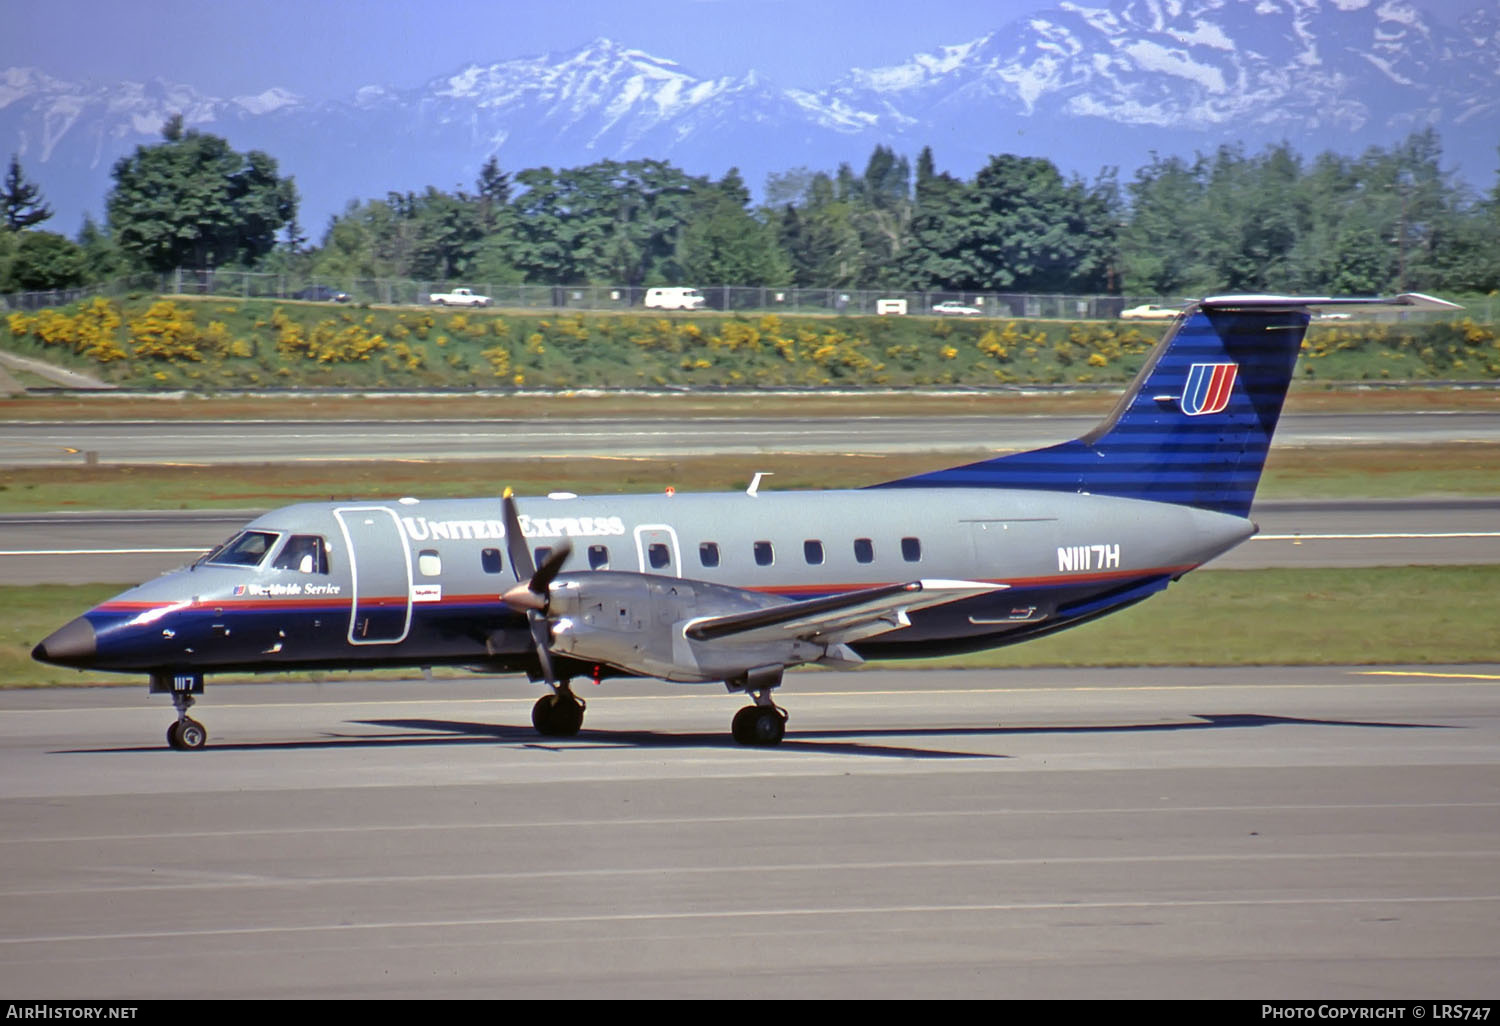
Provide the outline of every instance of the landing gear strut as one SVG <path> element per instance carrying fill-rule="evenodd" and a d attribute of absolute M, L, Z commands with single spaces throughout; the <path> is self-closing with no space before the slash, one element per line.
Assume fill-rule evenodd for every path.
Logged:
<path fill-rule="evenodd" d="M 539 734 L 552 737 L 571 737 L 579 733 L 587 704 L 577 697 L 565 683 L 556 687 L 553 692 L 542 696 L 535 704 L 532 711 L 532 722 Z"/>
<path fill-rule="evenodd" d="M 783 740 L 788 714 L 771 700 L 771 691 L 780 685 L 783 668 L 778 665 L 750 670 L 744 676 L 725 682 L 730 690 L 743 690 L 751 694 L 755 704 L 741 709 L 734 715 L 731 726 L 731 734 L 737 743 L 748 746 L 775 746 Z"/>

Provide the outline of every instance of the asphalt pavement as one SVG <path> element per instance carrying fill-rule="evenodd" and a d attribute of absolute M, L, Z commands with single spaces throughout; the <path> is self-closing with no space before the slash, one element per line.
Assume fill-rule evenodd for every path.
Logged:
<path fill-rule="evenodd" d="M 775 749 L 739 748 L 726 735 L 738 699 L 717 688 L 616 681 L 590 691 L 585 730 L 572 740 L 540 739 L 526 723 L 536 688 L 508 681 L 213 685 L 195 712 L 211 733 L 206 750 L 166 750 L 170 705 L 139 687 L 0 692 L 0 992 L 29 999 L 264 998 L 1171 998 L 1492 1000 L 1500 966 L 1500 666 L 793 673 L 777 698 L 791 713 L 787 740 Z"/>

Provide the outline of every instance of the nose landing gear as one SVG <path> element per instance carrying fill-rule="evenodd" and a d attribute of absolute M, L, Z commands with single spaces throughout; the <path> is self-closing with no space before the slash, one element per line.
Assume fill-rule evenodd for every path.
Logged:
<path fill-rule="evenodd" d="M 176 750 L 192 750 L 204 747 L 207 739 L 206 728 L 196 720 L 184 716 L 167 728 L 167 745 Z"/>
<path fill-rule="evenodd" d="M 177 720 L 168 728 L 166 737 L 169 747 L 175 750 L 194 750 L 203 748 L 207 740 L 207 729 L 199 722 L 188 716 L 187 712 L 195 702 L 195 695 L 203 693 L 203 675 L 196 672 L 179 673 L 152 673 L 150 681 L 150 693 L 170 693 L 178 716 Z"/>

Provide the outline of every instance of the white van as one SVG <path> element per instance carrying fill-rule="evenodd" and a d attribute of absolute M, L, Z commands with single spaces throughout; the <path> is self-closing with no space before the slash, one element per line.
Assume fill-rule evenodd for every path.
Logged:
<path fill-rule="evenodd" d="M 671 310 L 695 310 L 705 306 L 706 300 L 695 288 L 674 287 L 648 288 L 644 301 L 644 307 Z"/>

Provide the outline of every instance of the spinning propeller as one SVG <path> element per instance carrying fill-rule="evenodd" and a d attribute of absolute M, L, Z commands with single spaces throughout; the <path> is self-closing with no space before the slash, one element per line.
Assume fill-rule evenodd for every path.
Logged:
<path fill-rule="evenodd" d="M 571 552 L 571 542 L 566 538 L 561 539 L 538 567 L 534 563 L 533 555 L 522 532 L 516 507 L 511 491 L 507 487 L 502 498 L 505 531 L 509 559 L 518 583 L 500 596 L 512 608 L 526 610 L 530 630 L 545 679 L 549 686 L 557 686 L 550 650 L 550 627 L 546 616 L 549 602 L 549 587 Z"/>

